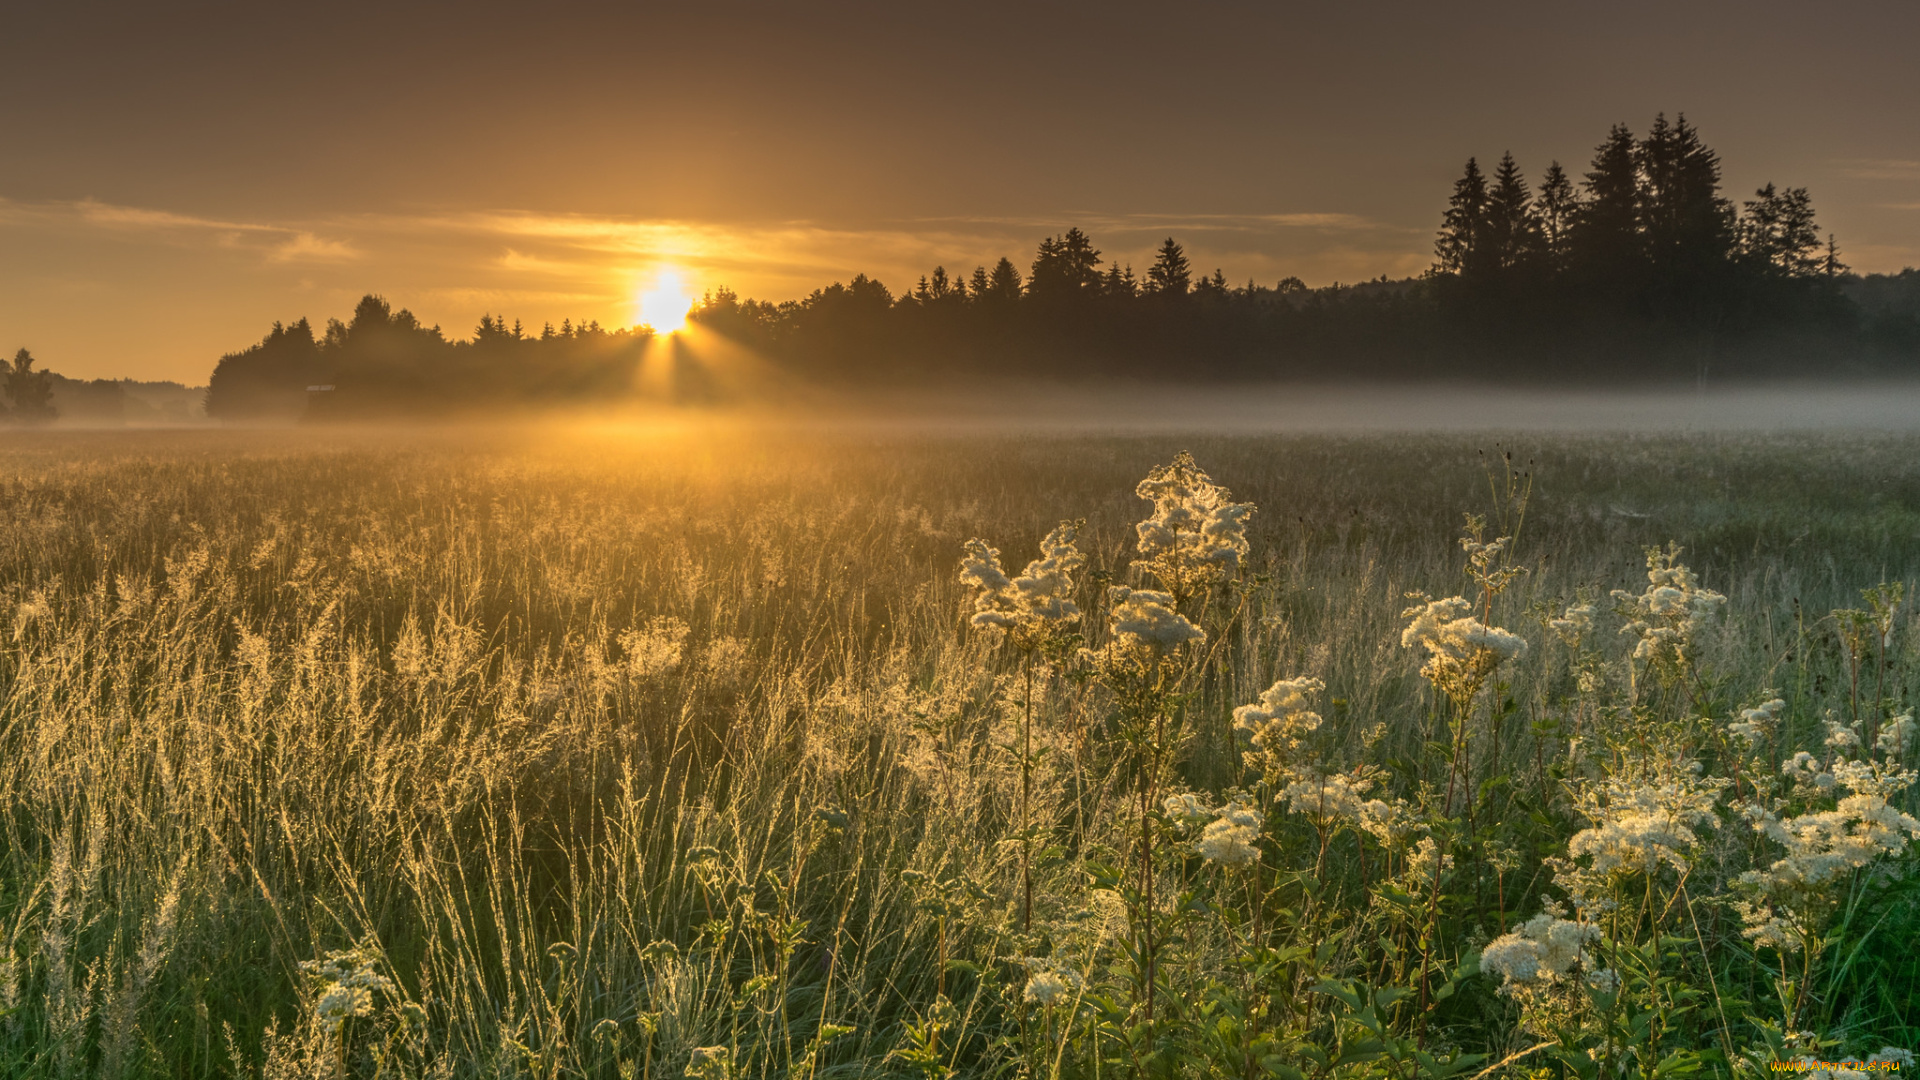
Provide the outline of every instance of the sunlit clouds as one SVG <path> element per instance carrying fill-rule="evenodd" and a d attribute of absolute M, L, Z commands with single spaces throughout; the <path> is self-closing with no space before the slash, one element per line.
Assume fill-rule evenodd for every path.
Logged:
<path fill-rule="evenodd" d="M 704 291 L 723 286 L 757 298 L 785 301 L 864 272 L 901 294 L 937 265 L 958 276 L 1006 256 L 1024 270 L 1039 239 L 1076 224 L 1093 235 L 1105 258 L 1142 269 L 1166 234 L 1183 236 L 1203 273 L 1219 266 L 1234 284 L 1299 275 L 1316 284 L 1419 273 L 1429 260 L 1426 225 L 1383 222 L 1345 213 L 1219 214 L 1063 212 L 1057 216 L 925 217 L 860 227 L 816 221 L 706 221 L 507 210 L 366 213 L 279 220 L 82 200 L 0 200 L 0 235 L 19 266 L 35 268 L 0 297 L 5 329 L 72 375 L 169 377 L 198 383 L 221 354 L 255 341 L 274 320 L 341 318 L 366 291 L 378 292 L 453 336 L 467 336 L 484 313 L 503 314 L 534 328 L 568 319 L 618 326 L 675 326 Z M 160 339 L 137 332 L 143 309 L 178 329 Z M 116 326 L 88 316 L 100 302 L 112 303 Z"/>

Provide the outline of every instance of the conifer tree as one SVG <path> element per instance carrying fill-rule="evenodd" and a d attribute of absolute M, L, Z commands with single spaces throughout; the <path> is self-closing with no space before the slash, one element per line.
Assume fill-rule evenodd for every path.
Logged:
<path fill-rule="evenodd" d="M 56 419 L 57 413 L 51 404 L 52 388 L 52 372 L 32 370 L 35 361 L 28 349 L 22 347 L 15 353 L 10 367 L 5 367 L 5 388 L 12 405 L 12 418 L 22 423 L 43 423 Z"/>
<path fill-rule="evenodd" d="M 1487 198 L 1483 263 L 1489 273 L 1504 273 L 1518 269 L 1532 262 L 1538 254 L 1541 242 L 1541 229 L 1533 210 L 1532 199 L 1520 170 L 1510 152 L 1503 155 Z"/>
<path fill-rule="evenodd" d="M 1060 236 L 1042 240 L 1027 285 L 1028 294 L 1034 298 L 1052 300 L 1086 296 L 1097 292 L 1101 281 L 1100 253 L 1082 231 L 1075 226 Z"/>
<path fill-rule="evenodd" d="M 1740 222 L 1740 235 L 1743 252 L 1750 260 L 1771 272 L 1790 277 L 1810 277 L 1827 271 L 1828 257 L 1823 250 L 1810 197 L 1805 187 L 1779 190 L 1770 183 L 1756 191 L 1756 198 L 1745 202 Z M 1830 256 L 1837 264 L 1837 251 Z"/>
<path fill-rule="evenodd" d="M 1730 203 L 1719 194 L 1720 168 L 1717 155 L 1702 142 L 1697 131 L 1681 116 L 1670 125 L 1661 113 L 1636 151 L 1641 183 L 1639 216 L 1644 251 L 1655 270 L 1668 278 L 1686 277 L 1695 278 L 1725 264 L 1732 255 L 1735 240 L 1734 219 Z"/>
<path fill-rule="evenodd" d="M 1570 255 L 1578 270 L 1593 284 L 1623 285 L 1634 273 L 1641 260 L 1639 229 L 1639 184 L 1638 161 L 1634 136 L 1624 124 L 1615 124 L 1597 151 L 1590 171 L 1584 175 L 1583 194 L 1569 234 Z"/>
<path fill-rule="evenodd" d="M 1146 292 L 1158 296 L 1185 296 L 1191 287 L 1191 266 L 1181 246 L 1169 236 L 1157 250 L 1154 263 L 1149 268 L 1146 275 Z"/>
<path fill-rule="evenodd" d="M 1474 276 L 1479 272 L 1489 199 L 1487 184 L 1475 158 L 1469 157 L 1462 178 L 1456 182 L 1436 245 L 1440 270 L 1464 276 Z"/>
<path fill-rule="evenodd" d="M 1534 204 L 1534 216 L 1539 224 L 1542 248 L 1550 263 L 1556 265 L 1564 259 L 1567 247 L 1568 233 L 1578 209 L 1578 200 L 1574 187 L 1562 166 L 1556 160 L 1548 166 Z"/>
<path fill-rule="evenodd" d="M 1023 284 L 1021 276 L 1009 259 L 1001 257 L 985 277 L 984 288 L 977 290 L 978 295 L 990 301 L 1008 303 L 1018 300 L 1023 292 Z"/>

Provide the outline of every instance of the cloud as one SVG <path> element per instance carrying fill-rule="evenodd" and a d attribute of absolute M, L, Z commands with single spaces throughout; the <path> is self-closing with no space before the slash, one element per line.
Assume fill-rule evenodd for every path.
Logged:
<path fill-rule="evenodd" d="M 1354 214 L 1331 212 L 1313 212 L 1266 214 L 1188 214 L 1136 213 L 1119 215 L 1069 212 L 1051 217 L 920 217 L 917 222 L 943 222 L 991 226 L 1022 230 L 1022 235 L 1036 231 L 1051 232 L 1071 226 L 1104 233 L 1160 232 L 1169 230 L 1202 232 L 1231 231 L 1250 233 L 1270 233 L 1278 229 L 1310 229 L 1329 232 L 1425 233 L 1426 229 L 1413 229 Z"/>
<path fill-rule="evenodd" d="M 1920 161 L 1895 159 L 1842 159 L 1841 175 L 1850 179 L 1871 180 L 1900 180 L 1913 181 L 1920 180 Z"/>
<path fill-rule="evenodd" d="M 255 251 L 268 263 L 337 263 L 358 260 L 362 253 L 348 241 L 323 236 L 307 226 L 223 220 L 148 208 L 117 205 L 90 199 L 25 203 L 0 199 L 0 223 L 36 225 L 55 228 L 75 226 L 124 234 L 159 235 L 174 243 L 210 243 L 214 246 Z"/>
<path fill-rule="evenodd" d="M 356 261 L 362 257 L 361 252 L 346 241 L 326 239 L 309 232 L 299 232 L 273 246 L 268 257 L 270 261 L 278 263 L 299 262 L 313 262 L 334 263 Z"/>

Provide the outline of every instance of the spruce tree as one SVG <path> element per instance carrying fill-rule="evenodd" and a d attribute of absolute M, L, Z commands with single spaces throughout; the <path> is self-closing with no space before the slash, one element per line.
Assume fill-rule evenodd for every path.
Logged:
<path fill-rule="evenodd" d="M 1157 250 L 1155 260 L 1146 275 L 1146 293 L 1161 296 L 1185 296 L 1191 287 L 1191 266 L 1181 246 L 1169 236 Z"/>
<path fill-rule="evenodd" d="M 1826 271 L 1827 263 L 1809 194 L 1805 188 L 1778 190 L 1770 183 L 1756 191 L 1756 198 L 1745 202 L 1739 230 L 1743 253 L 1755 264 L 1770 272 L 1790 277 L 1811 277 Z"/>
<path fill-rule="evenodd" d="M 1731 204 L 1719 194 L 1720 167 L 1717 155 L 1702 142 L 1697 131 L 1681 116 L 1671 125 L 1661 113 L 1636 151 L 1641 181 L 1639 217 L 1644 250 L 1654 271 L 1669 282 L 1695 286 L 1703 276 L 1726 264 L 1734 251 L 1735 233 Z"/>
<path fill-rule="evenodd" d="M 1570 178 L 1558 161 L 1549 164 L 1534 203 L 1534 215 L 1539 224 L 1542 248 L 1550 264 L 1557 266 L 1564 258 L 1567 246 L 1568 233 L 1578 209 L 1578 199 Z"/>
<path fill-rule="evenodd" d="M 1100 253 L 1082 231 L 1074 226 L 1058 237 L 1042 240 L 1027 285 L 1028 294 L 1039 299 L 1064 299 L 1087 296 L 1097 292 L 1101 281 Z"/>
<path fill-rule="evenodd" d="M 1017 269 L 1007 257 L 1001 257 L 985 279 L 985 286 L 978 294 L 990 301 L 1009 303 L 1017 300 L 1021 297 L 1023 290 L 1022 278 Z"/>
<path fill-rule="evenodd" d="M 1532 199 L 1526 183 L 1510 152 L 1504 154 L 1494 176 L 1494 182 L 1488 195 L 1485 225 L 1484 262 L 1488 272 L 1502 274 L 1519 269 L 1529 264 L 1537 257 L 1541 243 L 1541 227 L 1533 211 Z"/>
<path fill-rule="evenodd" d="M 1631 288 L 1641 260 L 1639 225 L 1639 176 L 1635 137 L 1624 124 L 1615 124 L 1597 151 L 1590 171 L 1584 175 L 1583 195 L 1569 233 L 1569 258 L 1590 286 L 1612 291 Z"/>
<path fill-rule="evenodd" d="M 1456 182 L 1436 245 L 1439 270 L 1467 277 L 1477 276 L 1481 268 L 1482 244 L 1487 218 L 1489 197 L 1486 181 L 1474 158 L 1469 157 L 1462 178 Z"/>

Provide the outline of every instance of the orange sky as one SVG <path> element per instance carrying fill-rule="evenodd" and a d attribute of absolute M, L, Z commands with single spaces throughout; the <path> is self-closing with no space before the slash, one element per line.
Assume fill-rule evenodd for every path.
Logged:
<path fill-rule="evenodd" d="M 1911 3 L 1744 3 L 1449 6 L 1389 0 L 1368 5 L 1206 4 L 490 4 L 64 4 L 5 16 L 0 105 L 0 348 L 26 347 L 63 374 L 204 380 L 217 356 L 255 341 L 275 319 L 343 317 L 370 290 L 463 337 L 488 310 L 538 324 L 570 317 L 623 326 L 638 320 L 633 298 L 670 265 L 696 290 L 722 284 L 777 300 L 865 271 L 899 290 L 938 263 L 961 273 L 1006 254 L 1024 269 L 1039 238 L 1078 224 L 1106 254 L 1142 269 L 1162 236 L 1179 237 L 1200 268 L 1269 284 L 1292 273 L 1314 285 L 1423 271 L 1448 188 L 1465 157 L 1513 151 L 1533 178 L 1554 157 L 1578 172 L 1612 121 L 1643 130 L 1657 110 L 1684 111 L 1725 159 L 1728 193 L 1737 200 L 1765 181 L 1811 188 L 1822 220 L 1856 269 L 1882 272 L 1920 263 L 1920 74 L 1909 53 L 1920 19 Z"/>

